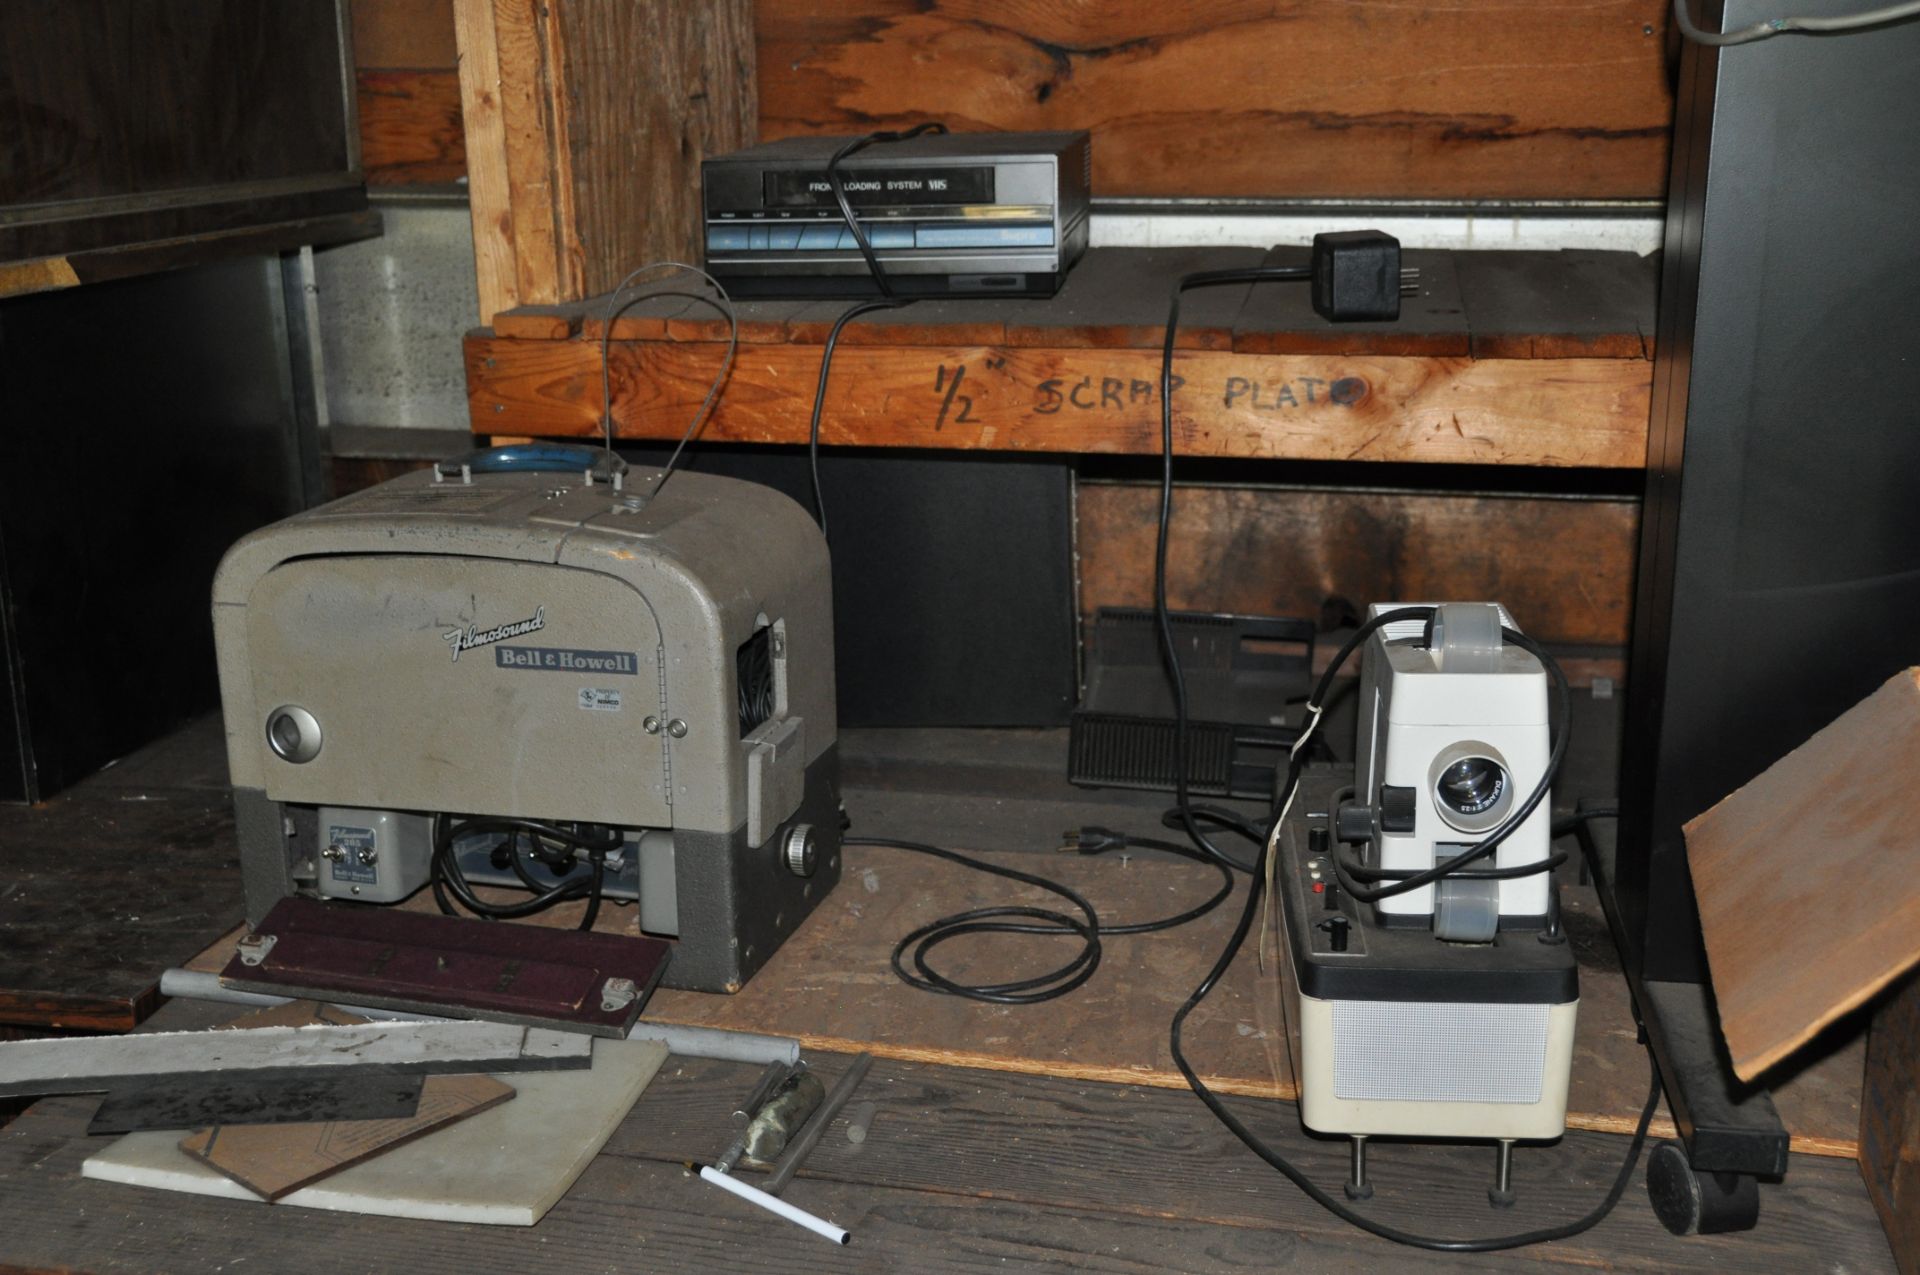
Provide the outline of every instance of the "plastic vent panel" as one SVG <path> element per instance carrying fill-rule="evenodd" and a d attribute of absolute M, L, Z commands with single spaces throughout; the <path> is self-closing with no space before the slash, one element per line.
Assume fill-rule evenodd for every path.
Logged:
<path fill-rule="evenodd" d="M 1548 1032 L 1548 1006 L 1541 1004 L 1493 1004 L 1339 1000 L 1332 1002 L 1334 1083 L 1336 1097 L 1345 1100 L 1505 1103 L 1532 1104 L 1541 1099 Z"/>
<path fill-rule="evenodd" d="M 1288 724 L 1289 701 L 1303 698 L 1309 689 L 1314 626 L 1305 620 L 1176 611 L 1170 618 L 1188 694 L 1189 724 L 1188 785 L 1195 794 L 1270 798 L 1273 769 L 1296 734 Z M 1176 788 L 1174 707 L 1154 611 L 1144 608 L 1102 608 L 1089 631 L 1086 696 L 1071 722 L 1069 777 L 1075 784 L 1166 791 Z"/>
<path fill-rule="evenodd" d="M 1075 784 L 1155 790 L 1173 789 L 1175 731 L 1174 722 L 1158 718 L 1082 713 L 1074 715 L 1070 740 L 1070 778 Z M 1188 782 L 1191 792 L 1219 796 L 1233 795 L 1234 728 L 1223 723 L 1188 721 Z"/>

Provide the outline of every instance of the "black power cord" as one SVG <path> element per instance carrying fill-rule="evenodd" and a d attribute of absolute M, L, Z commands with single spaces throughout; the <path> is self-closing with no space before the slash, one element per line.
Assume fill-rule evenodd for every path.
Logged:
<path fill-rule="evenodd" d="M 831 327 L 823 347 L 815 397 L 810 416 L 808 443 L 808 457 L 816 520 L 824 536 L 828 532 L 819 467 L 819 446 L 821 422 L 827 385 L 833 358 L 842 329 L 853 319 L 870 312 L 901 308 L 912 303 L 908 300 L 886 299 L 859 302 L 840 314 Z"/>
<path fill-rule="evenodd" d="M 1209 914 L 1231 894 L 1234 880 L 1227 866 L 1176 843 L 1127 835 L 1092 827 L 1068 834 L 1064 848 L 1087 856 L 1130 847 L 1159 850 L 1210 864 L 1221 873 L 1220 888 L 1206 900 L 1173 916 L 1125 924 L 1104 924 L 1090 901 L 1077 891 L 1049 878 L 980 860 L 926 843 L 879 837 L 847 838 L 842 844 L 884 847 L 925 854 L 978 871 L 1050 891 L 1074 906 L 1080 915 L 1039 907 L 1000 905 L 973 909 L 938 918 L 910 932 L 897 943 L 889 961 L 899 979 L 919 989 L 994 1004 L 1034 1004 L 1060 998 L 1084 984 L 1097 970 L 1102 954 L 1102 937 L 1152 933 L 1175 928 Z M 928 960 L 937 946 L 968 934 L 1022 934 L 1079 938 L 1081 946 L 1073 958 L 1059 967 L 1032 977 L 995 984 L 964 984 L 942 975 Z M 903 961 L 911 948 L 913 972 Z"/>
<path fill-rule="evenodd" d="M 1335 1217 L 1371 1234 L 1403 1245 L 1432 1251 L 1477 1253 L 1498 1251 L 1569 1238 L 1594 1227 L 1612 1211 L 1630 1184 L 1662 1093 L 1658 1072 L 1654 1069 L 1648 1097 L 1638 1121 L 1627 1154 L 1607 1194 L 1589 1214 L 1564 1224 L 1496 1237 L 1460 1239 L 1416 1235 L 1359 1213 L 1327 1193 L 1240 1121 L 1202 1081 L 1184 1054 L 1182 1034 L 1185 1020 L 1202 1003 L 1237 958 L 1259 912 L 1267 861 L 1298 785 L 1305 760 L 1305 750 L 1297 747 L 1289 761 L 1287 777 L 1272 823 L 1262 844 L 1242 913 L 1229 940 L 1207 975 L 1176 1011 L 1170 1027 L 1170 1046 L 1174 1063 L 1196 1096 L 1242 1143 Z M 1308 701 L 1310 717 L 1325 703 L 1338 670 L 1371 634 L 1388 623 L 1411 617 L 1421 609 L 1408 608 L 1379 614 L 1360 626 L 1324 672 L 1314 695 Z"/>
<path fill-rule="evenodd" d="M 1271 281 L 1312 282 L 1313 267 L 1258 267 L 1243 269 L 1204 271 L 1182 276 L 1172 292 L 1164 334 L 1160 388 L 1162 427 L 1162 477 L 1155 552 L 1154 609 L 1163 658 L 1172 690 L 1175 710 L 1174 761 L 1176 802 L 1174 810 L 1187 837 L 1211 860 L 1245 872 L 1251 868 L 1224 853 L 1203 831 L 1189 799 L 1188 765 L 1189 708 L 1186 684 L 1175 641 L 1167 595 L 1167 563 L 1173 496 L 1172 366 L 1182 295 L 1193 288 Z M 1395 295 L 1397 300 L 1398 281 L 1396 272 Z"/>
<path fill-rule="evenodd" d="M 588 904 L 578 929 L 591 930 L 602 905 L 606 857 L 621 848 L 625 840 L 618 829 L 591 825 L 551 823 L 526 818 L 480 817 L 462 820 L 436 815 L 432 828 L 433 850 L 430 862 L 430 883 L 435 900 L 443 915 L 460 915 L 448 896 L 474 915 L 491 920 L 512 920 L 534 915 L 570 900 L 586 898 Z M 455 847 L 459 837 L 488 834 L 500 835 L 506 839 L 495 847 L 533 897 L 509 904 L 488 903 L 476 895 L 462 870 Z M 548 886 L 539 882 L 521 858 L 525 852 L 555 871 L 568 870 L 578 861 L 578 853 L 584 853 L 590 871 L 585 879 L 570 875 Z"/>
<path fill-rule="evenodd" d="M 827 179 L 842 216 L 869 269 L 871 275 L 882 298 L 892 299 L 894 295 L 891 284 L 846 194 L 839 167 L 850 156 L 872 145 L 902 142 L 927 134 L 944 134 L 948 131 L 943 122 L 928 121 L 903 131 L 877 131 L 852 140 L 838 148 L 828 161 L 826 168 Z"/>
<path fill-rule="evenodd" d="M 1172 290 L 1164 333 L 1160 382 L 1162 475 L 1155 550 L 1154 607 L 1163 661 L 1167 670 L 1175 706 L 1174 758 L 1176 805 L 1182 831 L 1209 857 L 1244 871 L 1249 867 L 1229 857 L 1202 832 L 1190 804 L 1188 775 L 1189 707 L 1184 674 L 1180 664 L 1167 595 L 1167 562 L 1173 501 L 1174 446 L 1172 408 L 1172 369 L 1182 297 L 1188 290 L 1225 285 L 1286 282 L 1311 284 L 1313 308 L 1331 323 L 1398 318 L 1401 292 L 1412 285 L 1412 272 L 1402 271 L 1398 240 L 1375 230 L 1315 235 L 1309 264 L 1201 271 L 1182 276 Z M 1295 756 L 1312 731 L 1309 723 L 1295 744 Z"/>
<path fill-rule="evenodd" d="M 845 159 L 871 145 L 898 142 L 927 134 L 948 132 L 944 123 L 928 122 L 903 131 L 877 131 L 851 140 L 837 149 L 827 162 L 826 177 L 843 219 L 874 280 L 880 298 L 857 302 L 836 318 L 824 343 L 815 397 L 810 416 L 808 449 L 809 471 L 817 521 L 824 535 L 828 529 L 819 466 L 819 435 L 824 402 L 833 357 L 843 328 L 852 320 L 867 313 L 901 308 L 912 303 L 912 298 L 897 298 L 891 283 L 845 191 L 839 167 Z"/>
<path fill-rule="evenodd" d="M 1551 834 L 1555 839 L 1575 832 L 1590 820 L 1604 818 L 1617 818 L 1620 812 L 1617 803 L 1596 801 L 1576 810 L 1571 814 L 1554 821 Z"/>

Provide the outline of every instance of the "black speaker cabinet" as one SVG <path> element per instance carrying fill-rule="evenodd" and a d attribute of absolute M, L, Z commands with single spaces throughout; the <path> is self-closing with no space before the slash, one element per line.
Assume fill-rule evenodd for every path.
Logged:
<path fill-rule="evenodd" d="M 1785 1170 L 1787 1139 L 1766 1092 L 1736 1084 L 1720 1044 L 1681 827 L 1920 656 L 1920 351 L 1914 319 L 1920 288 L 1920 132 L 1912 124 L 1920 22 L 1840 35 L 1790 35 L 1718 50 L 1687 43 L 1681 54 L 1623 763 L 1622 816 L 1610 874 L 1610 908 L 1673 1108 L 1696 1169 L 1767 1175 Z M 1690 0 L 1707 29 L 1732 29 L 1772 16 L 1771 0 Z M 1845 881 L 1833 882 L 1837 913 L 1844 913 Z"/>

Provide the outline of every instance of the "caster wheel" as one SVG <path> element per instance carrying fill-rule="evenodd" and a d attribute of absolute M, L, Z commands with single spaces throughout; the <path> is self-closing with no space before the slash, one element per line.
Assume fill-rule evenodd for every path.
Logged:
<path fill-rule="evenodd" d="M 1648 1193 L 1655 1213 L 1670 1232 L 1676 1235 L 1710 1234 L 1749 1230 L 1757 1223 L 1759 1208 L 1758 1181 L 1753 1175 L 1722 1172 L 1696 1173 L 1689 1163 L 1684 1146 L 1667 1140 L 1655 1146 L 1649 1156 L 1647 1175 Z"/>

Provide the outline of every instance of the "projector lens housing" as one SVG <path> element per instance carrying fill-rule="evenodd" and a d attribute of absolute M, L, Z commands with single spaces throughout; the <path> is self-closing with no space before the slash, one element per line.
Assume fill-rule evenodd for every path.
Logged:
<path fill-rule="evenodd" d="M 1477 742 L 1464 741 L 1440 752 L 1430 769 L 1430 785 L 1438 815 L 1458 832 L 1479 833 L 1493 829 L 1514 805 L 1513 781 L 1510 769 L 1496 750 Z"/>

